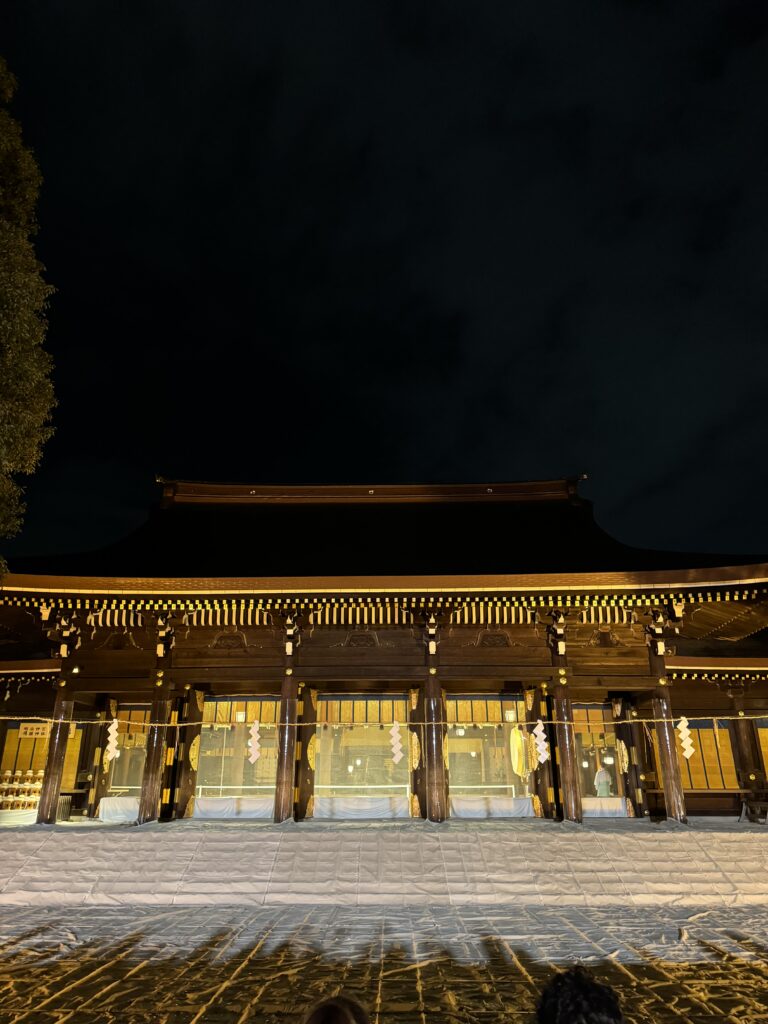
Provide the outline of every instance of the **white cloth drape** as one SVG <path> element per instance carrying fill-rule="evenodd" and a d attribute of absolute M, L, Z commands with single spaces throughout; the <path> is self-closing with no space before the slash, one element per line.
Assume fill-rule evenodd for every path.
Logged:
<path fill-rule="evenodd" d="M 531 797 L 514 797 L 499 795 L 495 796 L 487 795 L 450 795 L 450 817 L 466 819 L 501 818 L 534 817 L 533 803 Z"/>
<path fill-rule="evenodd" d="M 251 819 L 272 819 L 274 807 L 274 798 L 271 794 L 263 796 L 231 797 L 195 797 L 192 817 L 199 819 L 230 819 L 234 818 Z"/>
<path fill-rule="evenodd" d="M 314 795 L 314 819 L 383 819 L 410 818 L 409 802 L 406 796 L 361 796 L 335 797 Z"/>
<path fill-rule="evenodd" d="M 35 824 L 37 819 L 37 809 L 31 810 L 4 810 L 0 811 L 0 827 L 5 826 L 14 826 Z"/>
<path fill-rule="evenodd" d="M 135 823 L 138 817 L 139 799 L 135 797 L 102 797 L 99 803 L 98 814 L 99 820 L 112 823 Z"/>
<path fill-rule="evenodd" d="M 584 817 L 628 817 L 626 798 L 615 796 L 617 797 L 582 797 L 582 811 Z"/>

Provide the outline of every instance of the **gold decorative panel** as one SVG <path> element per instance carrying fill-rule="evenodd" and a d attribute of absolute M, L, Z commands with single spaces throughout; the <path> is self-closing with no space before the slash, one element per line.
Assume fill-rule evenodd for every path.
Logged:
<path fill-rule="evenodd" d="M 623 740 L 619 739 L 616 745 L 618 764 L 618 768 L 621 773 L 626 773 L 629 768 L 629 754 L 625 743 Z"/>
<path fill-rule="evenodd" d="M 200 735 L 198 735 L 191 741 L 188 752 L 188 759 L 191 769 L 196 772 L 198 770 L 200 743 Z"/>
<path fill-rule="evenodd" d="M 513 772 L 522 778 L 526 777 L 529 771 L 528 762 L 528 743 L 524 734 L 518 729 L 513 729 L 509 735 L 511 763 Z"/>
<path fill-rule="evenodd" d="M 419 738 L 416 732 L 410 731 L 410 767 L 412 771 L 414 771 L 419 768 L 421 760 L 421 751 Z"/>
<path fill-rule="evenodd" d="M 413 793 L 411 797 L 411 818 L 422 818 L 420 803 L 417 794 Z"/>
<path fill-rule="evenodd" d="M 306 750 L 307 762 L 311 770 L 315 771 L 316 755 L 316 736 L 314 733 L 308 741 Z"/>
<path fill-rule="evenodd" d="M 529 733 L 528 738 L 528 762 L 530 766 L 530 770 L 532 770 L 538 766 L 538 749 L 536 745 L 536 738 L 533 733 Z"/>

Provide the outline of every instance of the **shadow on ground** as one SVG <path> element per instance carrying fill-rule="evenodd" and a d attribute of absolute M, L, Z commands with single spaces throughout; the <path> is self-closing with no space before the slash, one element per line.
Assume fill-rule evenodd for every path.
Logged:
<path fill-rule="evenodd" d="M 450 945 L 421 933 L 411 943 L 402 928 L 393 942 L 397 913 L 370 916 L 361 908 L 368 939 L 362 943 L 353 937 L 360 922 L 353 911 L 324 913 L 329 943 L 318 940 L 317 921 L 294 919 L 285 927 L 291 908 L 254 921 L 253 915 L 232 916 L 231 924 L 196 942 L 194 928 L 206 929 L 206 914 L 190 910 L 124 914 L 112 908 L 112 933 L 124 928 L 122 936 L 105 939 L 95 934 L 93 915 L 36 910 L 33 925 L 21 931 L 13 926 L 13 915 L 6 913 L 0 946 L 0 1022 L 97 1022 L 191 1024 L 198 1022 L 278 1022 L 298 1020 L 312 1002 L 343 990 L 359 996 L 377 1022 L 492 1022 L 532 1020 L 535 1002 L 543 985 L 564 962 L 561 956 L 548 960 L 497 935 L 462 935 L 460 928 Z M 619 956 L 599 956 L 594 939 L 586 937 L 594 955 L 581 957 L 599 979 L 617 988 L 631 1024 L 720 1020 L 749 1024 L 768 1021 L 768 958 L 764 944 L 744 932 L 744 916 L 732 930 L 720 928 L 717 939 L 692 937 L 680 929 L 685 944 L 665 957 L 624 942 Z"/>

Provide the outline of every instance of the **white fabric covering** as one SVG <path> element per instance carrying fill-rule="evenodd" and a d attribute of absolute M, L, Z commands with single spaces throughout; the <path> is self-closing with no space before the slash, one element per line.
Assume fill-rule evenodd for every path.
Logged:
<path fill-rule="evenodd" d="M 354 819 L 385 819 L 410 818 L 409 802 L 406 796 L 378 796 L 334 797 L 315 795 L 313 818 L 320 819 L 349 820 Z"/>
<path fill-rule="evenodd" d="M 584 817 L 628 817 L 626 798 L 615 796 L 617 797 L 582 797 L 582 811 Z"/>
<path fill-rule="evenodd" d="M 588 819 L 581 825 L 532 818 L 509 821 L 451 821 L 438 825 L 415 819 L 392 822 L 312 822 L 178 821 L 132 828 L 92 827 L 67 823 L 4 830 L 0 863 L 0 905 L 169 906 L 185 905 L 296 906 L 303 904 L 356 907 L 361 915 L 367 905 L 387 905 L 394 921 L 399 907 L 421 904 L 609 908 L 621 915 L 628 907 L 691 906 L 706 908 L 768 905 L 768 845 L 765 826 L 749 823 L 652 824 L 646 819 Z"/>
<path fill-rule="evenodd" d="M 451 817 L 466 819 L 507 818 L 534 817 L 533 803 L 531 797 L 513 797 L 500 795 L 492 796 L 485 796 L 451 795 L 450 800 L 450 811 Z"/>
<path fill-rule="evenodd" d="M 274 798 L 271 794 L 263 796 L 235 797 L 195 797 L 192 817 L 203 819 L 229 819 L 233 818 L 252 819 L 272 819 L 274 807 Z"/>
<path fill-rule="evenodd" d="M 35 824 L 37 819 L 37 809 L 31 810 L 0 810 L 0 827 L 5 826 L 14 826 Z"/>
<path fill-rule="evenodd" d="M 119 823 L 132 823 L 137 821 L 139 808 L 139 799 L 135 797 L 102 797 L 99 803 L 98 817 L 102 822 Z"/>

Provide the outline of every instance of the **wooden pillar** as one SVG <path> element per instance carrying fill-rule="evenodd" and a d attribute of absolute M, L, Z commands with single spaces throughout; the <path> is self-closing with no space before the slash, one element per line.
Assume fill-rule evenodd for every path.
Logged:
<path fill-rule="evenodd" d="M 534 796 L 538 799 L 542 816 L 546 818 L 554 818 L 556 814 L 555 793 L 551 757 L 546 762 L 536 764 L 531 773 L 530 778 Z M 529 735 L 539 719 L 546 722 L 550 717 L 546 699 L 538 687 L 525 690 L 524 695 L 527 730 Z M 550 752 L 554 749 L 550 737 Z"/>
<path fill-rule="evenodd" d="M 426 816 L 431 822 L 443 822 L 448 816 L 448 775 L 444 760 L 445 726 L 446 717 L 445 704 L 440 683 L 436 676 L 428 676 L 423 688 L 425 716 L 425 747 L 424 751 L 425 777 Z"/>
<path fill-rule="evenodd" d="M 557 762 L 563 819 L 579 823 L 582 821 L 582 806 L 580 780 L 572 705 L 568 689 L 566 645 L 566 624 L 564 612 L 555 608 L 551 614 L 552 623 L 548 628 L 548 637 L 555 677 L 553 681 L 552 708 L 555 721 L 555 735 L 557 747 Z"/>
<path fill-rule="evenodd" d="M 279 823 L 292 817 L 294 813 L 294 790 L 296 766 L 296 748 L 298 713 L 298 687 L 292 668 L 288 668 L 284 677 L 281 690 L 277 736 L 277 770 L 274 812 L 274 822 Z"/>
<path fill-rule="evenodd" d="M 677 740 L 674 724 L 665 663 L 664 616 L 661 610 L 655 609 L 651 612 L 650 623 L 646 630 L 649 654 L 650 673 L 656 684 L 652 699 L 652 712 L 655 723 L 662 783 L 667 818 L 685 823 L 687 819 L 681 773 L 677 750 Z"/>
<path fill-rule="evenodd" d="M 315 754 L 317 722 L 317 692 L 304 685 L 301 689 L 298 711 L 298 724 L 297 728 L 298 738 L 296 772 L 296 819 L 301 820 L 312 817 L 314 805 Z"/>
<path fill-rule="evenodd" d="M 170 732 L 169 727 L 173 705 L 171 697 L 170 684 L 160 679 L 160 685 L 156 689 L 150 712 L 150 725 L 147 737 L 146 753 L 137 821 L 139 825 L 158 820 L 160 814 L 167 749 Z"/>
<path fill-rule="evenodd" d="M 409 756 L 412 749 L 418 753 L 418 759 L 414 758 L 411 762 L 411 816 L 425 818 L 427 806 L 426 787 L 424 709 L 424 695 L 422 689 L 409 691 L 409 742 L 408 746 Z"/>
<path fill-rule="evenodd" d="M 737 717 L 730 720 L 728 724 L 732 745 L 735 766 L 740 776 L 739 781 L 740 785 L 749 789 L 762 789 L 763 785 L 760 779 L 763 773 L 762 760 L 758 737 L 754 721 L 745 716 L 745 704 L 743 692 L 733 696 L 733 710 Z"/>
<path fill-rule="evenodd" d="M 677 751 L 677 740 L 672 713 L 669 689 L 667 685 L 660 685 L 654 692 L 652 700 L 653 716 L 655 723 L 661 773 L 661 780 L 664 796 L 667 818 L 686 823 L 687 819 L 682 781 Z"/>
<path fill-rule="evenodd" d="M 76 780 L 82 775 L 86 775 L 87 791 L 83 809 L 84 814 L 89 817 L 93 817 L 92 801 L 98 778 L 99 762 L 101 758 L 102 738 L 105 732 L 105 719 L 107 703 L 107 698 L 102 696 L 95 699 L 91 713 L 95 716 L 95 721 L 85 726 L 81 743 Z M 77 708 L 75 714 L 76 719 L 83 717 Z"/>
<path fill-rule="evenodd" d="M 625 745 L 628 758 L 628 764 L 624 776 L 625 795 L 632 803 L 636 817 L 649 816 L 649 810 L 645 790 L 647 766 L 647 755 L 646 742 L 643 725 L 636 720 L 637 712 L 631 698 L 621 697 L 622 706 L 619 719 L 616 723 L 617 739 Z"/>
<path fill-rule="evenodd" d="M 431 614 L 427 619 L 424 639 L 426 650 L 427 674 L 422 690 L 424 706 L 424 748 L 426 816 L 432 822 L 443 822 L 448 816 L 448 773 L 445 760 L 445 737 L 447 729 L 447 715 L 444 697 L 438 675 L 438 665 L 439 625 L 436 616 Z"/>
<path fill-rule="evenodd" d="M 177 753 L 177 773 L 175 799 L 175 818 L 183 819 L 191 809 L 191 802 L 195 795 L 201 738 L 205 693 L 198 689 L 190 689 L 187 693 L 181 715 L 182 726 L 179 731 L 179 745 Z"/>
<path fill-rule="evenodd" d="M 165 755 L 161 786 L 161 801 L 159 815 L 159 821 L 168 821 L 173 818 L 176 804 L 175 793 L 179 771 L 180 730 L 178 726 L 180 714 L 184 705 L 183 697 L 172 697 L 169 723 L 169 727 L 166 731 L 165 744 Z"/>
<path fill-rule="evenodd" d="M 284 645 L 284 673 L 281 690 L 277 736 L 277 767 L 274 812 L 274 823 L 280 823 L 294 816 L 296 799 L 296 756 L 298 721 L 298 682 L 294 674 L 297 649 L 300 643 L 300 634 L 296 614 L 288 614 L 282 622 Z"/>
<path fill-rule="evenodd" d="M 98 730 L 97 738 L 92 757 L 90 773 L 91 774 L 86 814 L 90 819 L 96 816 L 100 799 L 106 794 L 109 780 L 109 765 L 104 759 L 104 752 L 107 741 L 107 730 L 112 720 L 117 715 L 117 702 L 106 697 L 103 700 L 103 720 Z"/>
<path fill-rule="evenodd" d="M 555 722 L 560 787 L 562 795 L 562 811 L 564 819 L 580 823 L 582 819 L 582 808 L 580 778 L 577 756 L 576 741 L 572 705 L 567 684 L 557 681 L 554 686 L 553 699 L 552 703 Z"/>
<path fill-rule="evenodd" d="M 57 693 L 52 716 L 52 722 L 42 788 L 38 808 L 37 823 L 42 824 L 55 824 L 64 766 L 66 750 L 74 707 L 74 701 L 66 688 L 66 680 L 62 679 Z"/>

